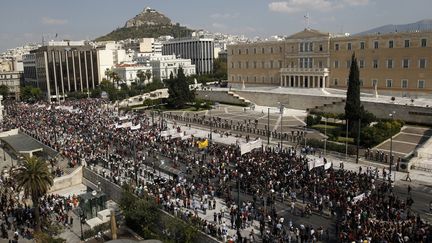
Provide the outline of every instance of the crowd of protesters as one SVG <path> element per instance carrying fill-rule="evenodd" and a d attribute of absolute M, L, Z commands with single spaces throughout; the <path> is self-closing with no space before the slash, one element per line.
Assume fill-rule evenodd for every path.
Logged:
<path fill-rule="evenodd" d="M 8 240 L 11 242 L 20 242 L 21 239 L 26 239 L 30 240 L 33 238 L 34 218 L 34 209 L 28 205 L 29 199 L 23 198 L 17 189 L 14 180 L 6 172 L 0 176 L 0 229 L 1 239 Z M 42 230 L 44 231 L 50 227 L 50 222 L 58 222 L 65 226 L 71 225 L 70 211 L 74 208 L 78 206 L 78 200 L 77 196 L 71 196 L 67 197 L 56 195 L 47 195 L 42 198 L 39 205 L 41 218 L 51 220 L 42 220 Z"/>
<path fill-rule="evenodd" d="M 313 148 L 303 148 L 300 152 L 293 149 L 265 149 L 241 155 L 238 145 L 225 145 L 212 143 L 202 152 L 196 148 L 196 138 L 174 139 L 160 135 L 165 128 L 183 130 L 174 122 L 168 123 L 165 119 L 181 119 L 167 115 L 155 119 L 145 114 L 128 113 L 120 114 L 103 100 L 87 99 L 64 102 L 61 107 L 55 105 L 14 103 L 6 106 L 7 115 L 3 124 L 3 130 L 20 128 L 28 134 L 57 150 L 70 161 L 70 167 L 79 164 L 87 165 L 112 182 L 119 184 L 132 183 L 138 194 L 147 193 L 168 211 L 200 226 L 202 230 L 226 241 L 237 240 L 238 235 L 228 235 L 228 228 L 244 228 L 258 222 L 261 239 L 265 242 L 310 242 L 333 239 L 343 242 L 427 242 L 432 242 L 432 228 L 411 210 L 412 198 L 400 199 L 395 195 L 390 184 L 381 181 L 377 170 L 367 169 L 356 172 L 324 166 L 311 168 L 310 159 L 324 159 L 318 156 L 310 158 Z M 294 226 L 292 222 L 277 214 L 274 206 L 277 201 L 291 208 L 291 213 L 305 216 L 312 212 L 327 213 L 337 221 L 336 233 L 331 236 L 328 229 L 322 226 L 300 225 Z M 167 165 L 186 173 L 175 178 L 158 179 L 155 168 L 160 166 L 162 160 L 168 160 Z M 184 122 L 197 121 L 207 125 L 211 120 L 213 128 L 233 129 L 233 125 L 213 117 L 195 115 Z M 251 198 L 238 204 L 232 193 L 238 189 Z M 224 209 L 217 211 L 215 198 L 223 199 L 227 205 Z M 212 213 L 214 217 L 210 222 L 197 217 L 199 212 L 203 214 Z M 239 124 L 239 129 L 258 129 L 251 121 L 251 126 Z M 253 242 L 258 232 L 251 231 L 247 238 Z M 302 136 L 301 132 L 292 133 L 292 139 L 297 140 Z M 120 128 L 124 123 L 130 123 L 127 128 Z"/>

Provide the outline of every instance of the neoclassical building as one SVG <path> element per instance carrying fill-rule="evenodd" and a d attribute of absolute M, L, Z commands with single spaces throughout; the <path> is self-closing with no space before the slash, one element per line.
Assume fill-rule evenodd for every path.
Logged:
<path fill-rule="evenodd" d="M 355 53 L 360 70 L 360 78 L 363 92 L 373 91 L 376 87 L 380 93 L 404 96 L 422 96 L 432 94 L 432 65 L 428 65 L 432 58 L 432 32 L 408 32 L 354 36 L 337 36 L 310 29 L 306 29 L 279 41 L 273 41 L 249 43 L 242 43 L 228 46 L 228 82 L 243 82 L 247 84 L 263 84 L 287 87 L 314 88 L 322 88 L 329 87 L 333 88 L 346 89 L 350 63 L 352 54 Z"/>

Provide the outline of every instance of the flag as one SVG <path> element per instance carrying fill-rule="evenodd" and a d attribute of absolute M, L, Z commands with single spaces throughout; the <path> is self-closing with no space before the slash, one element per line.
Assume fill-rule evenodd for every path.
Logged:
<path fill-rule="evenodd" d="M 202 142 L 198 141 L 197 144 L 198 142 L 198 147 L 199 149 L 203 149 L 208 147 L 208 139 L 206 139 L 206 140 Z"/>

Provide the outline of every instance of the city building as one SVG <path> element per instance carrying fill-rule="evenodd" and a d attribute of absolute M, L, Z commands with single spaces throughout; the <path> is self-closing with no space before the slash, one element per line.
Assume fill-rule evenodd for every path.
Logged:
<path fill-rule="evenodd" d="M 9 89 L 9 98 L 19 100 L 20 94 L 20 87 L 22 79 L 22 72 L 14 71 L 11 71 L 7 72 L 0 72 L 0 85 L 6 85 Z M 7 97 L 2 97 L 5 98 Z"/>
<path fill-rule="evenodd" d="M 214 43 L 213 39 L 205 38 L 184 38 L 182 39 L 174 39 L 163 42 L 162 53 L 164 55 L 175 55 L 178 57 L 185 59 L 191 59 L 192 63 L 196 66 L 196 74 L 207 74 L 213 72 L 213 63 L 215 55 L 214 52 Z"/>
<path fill-rule="evenodd" d="M 270 41 L 232 44 L 227 47 L 228 59 L 228 81 L 249 84 L 257 84 L 276 85 L 286 87 L 319 88 L 332 87 L 330 88 L 346 89 L 350 63 L 352 54 L 356 55 L 359 67 L 362 92 L 373 92 L 376 88 L 380 94 L 400 96 L 421 96 L 430 95 L 432 90 L 432 68 L 430 64 L 431 58 L 428 54 L 432 53 L 432 32 L 423 31 L 351 36 L 347 35 L 333 35 L 310 29 L 305 30 L 277 41 Z"/>
<path fill-rule="evenodd" d="M 139 52 L 142 53 L 147 53 L 162 54 L 162 43 L 158 41 L 153 38 L 142 38 L 139 44 Z"/>
<path fill-rule="evenodd" d="M 99 74 L 97 50 L 83 41 L 56 41 L 32 51 L 23 57 L 24 75 L 24 82 L 40 88 L 48 100 L 58 100 L 66 97 L 67 93 L 72 92 L 85 92 L 95 88 L 99 83 Z"/>
<path fill-rule="evenodd" d="M 137 63 L 123 63 L 116 65 L 113 69 L 113 71 L 116 72 L 119 76 L 122 82 L 124 82 L 129 86 L 130 86 L 132 82 L 138 82 L 139 79 L 137 75 L 140 70 L 145 74 L 146 73 L 150 73 L 150 80 L 146 79 L 144 84 L 146 84 L 153 81 L 153 77 L 152 68 L 147 62 L 147 64 L 141 63 L 143 64 Z"/>

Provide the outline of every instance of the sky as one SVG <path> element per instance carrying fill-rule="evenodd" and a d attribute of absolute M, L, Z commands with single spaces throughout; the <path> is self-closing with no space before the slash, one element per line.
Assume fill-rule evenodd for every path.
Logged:
<path fill-rule="evenodd" d="M 126 21 L 136 15 L 148 6 L 168 16 L 172 21 L 193 29 L 204 29 L 209 31 L 230 34 L 244 35 L 248 37 L 268 37 L 274 35 L 289 35 L 302 30 L 306 27 L 305 15 L 309 15 L 309 24 L 311 28 L 334 33 L 356 33 L 387 24 L 401 24 L 412 23 L 422 19 L 431 19 L 432 0 L 426 0 L 278 0 L 274 1 L 270 0 L 11 0 L 1 0 L 0 11 L 0 52 L 31 42 L 41 42 L 43 35 L 45 40 L 54 39 L 57 33 L 57 40 L 68 39 L 72 40 L 93 39 L 124 25 Z"/>

